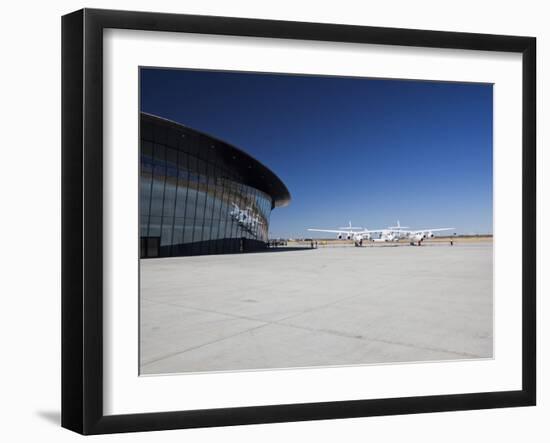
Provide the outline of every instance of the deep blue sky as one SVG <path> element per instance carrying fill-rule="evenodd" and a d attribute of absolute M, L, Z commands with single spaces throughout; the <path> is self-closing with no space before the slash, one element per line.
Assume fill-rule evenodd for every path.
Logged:
<path fill-rule="evenodd" d="M 492 233 L 492 85 L 417 81 L 182 70 L 141 69 L 141 110 L 173 120 L 220 138 L 243 149 L 274 171 L 287 184 L 293 199 L 288 207 L 275 209 L 271 215 L 270 237 L 302 237 L 308 235 L 306 227 L 335 228 L 346 225 L 350 219 L 354 225 L 373 229 L 393 225 L 397 219 L 411 228 L 456 227 L 457 233 Z"/>

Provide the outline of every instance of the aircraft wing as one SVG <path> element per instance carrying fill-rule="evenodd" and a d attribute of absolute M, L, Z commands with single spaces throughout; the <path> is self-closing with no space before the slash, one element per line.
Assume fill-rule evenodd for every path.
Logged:
<path fill-rule="evenodd" d="M 328 233 L 343 234 L 354 233 L 354 231 L 344 230 L 335 230 L 317 229 L 309 228 L 308 231 L 323 232 Z"/>
<path fill-rule="evenodd" d="M 338 234 L 344 235 L 353 234 L 357 234 L 361 235 L 375 233 L 381 233 L 387 231 L 387 229 L 367 230 L 353 231 L 355 230 L 333 230 L 321 229 L 309 228 L 308 231 L 320 232 Z"/>
<path fill-rule="evenodd" d="M 431 229 L 423 229 L 411 231 L 408 232 L 416 233 L 423 232 L 421 233 L 428 232 L 433 232 L 444 231 L 453 230 L 456 228 L 435 228 Z"/>

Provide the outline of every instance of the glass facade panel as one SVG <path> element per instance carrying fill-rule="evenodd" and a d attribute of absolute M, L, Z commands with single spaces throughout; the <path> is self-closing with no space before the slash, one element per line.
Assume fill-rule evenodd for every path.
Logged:
<path fill-rule="evenodd" d="M 150 216 L 149 219 L 148 233 L 147 236 L 150 237 L 160 237 L 161 231 L 161 219 L 163 218 L 156 216 Z"/>
<path fill-rule="evenodd" d="M 268 240 L 269 215 L 274 205 L 274 199 L 261 188 L 270 189 L 264 180 L 265 167 L 258 165 L 263 174 L 252 175 L 250 170 L 253 159 L 246 157 L 246 167 L 241 160 L 244 154 L 233 147 L 185 127 L 153 116 L 142 114 L 142 122 L 140 155 L 141 171 L 139 191 L 141 250 L 143 256 L 176 256 L 243 252 L 265 248 Z M 288 192 L 280 183 L 286 193 L 285 198 L 289 199 Z"/>

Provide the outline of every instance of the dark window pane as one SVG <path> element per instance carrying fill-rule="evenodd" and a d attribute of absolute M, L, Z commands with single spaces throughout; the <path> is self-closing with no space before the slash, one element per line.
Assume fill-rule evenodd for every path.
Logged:
<path fill-rule="evenodd" d="M 204 214 L 206 199 L 205 191 L 199 190 L 196 195 L 197 202 L 196 200 L 195 222 L 198 228 L 196 231 L 197 236 L 193 238 L 195 242 L 202 240 L 202 227 L 204 220 Z M 199 189 L 202 187 L 199 182 Z"/>
<path fill-rule="evenodd" d="M 149 214 L 150 210 L 151 188 L 151 175 L 142 175 L 140 178 L 139 206 L 139 211 L 140 215 L 144 215 Z"/>
<path fill-rule="evenodd" d="M 149 222 L 149 229 L 148 236 L 153 237 L 160 237 L 161 233 L 161 217 L 157 216 L 151 216 Z"/>
<path fill-rule="evenodd" d="M 171 167 L 176 168 L 177 166 L 177 150 L 175 149 L 169 148 L 167 149 L 166 150 L 166 162 L 168 167 Z"/>
<path fill-rule="evenodd" d="M 159 174 L 155 174 L 155 178 L 152 184 L 150 212 L 153 215 L 158 216 L 162 216 L 162 210 L 164 195 L 164 177 Z"/>
<path fill-rule="evenodd" d="M 144 237 L 148 235 L 148 225 L 149 217 L 147 216 L 141 215 L 140 218 L 140 236 L 143 237 Z"/>
<path fill-rule="evenodd" d="M 152 141 L 142 140 L 141 145 L 141 150 L 140 155 L 150 158 L 153 156 L 153 143 Z"/>
<path fill-rule="evenodd" d="M 173 221 L 174 223 L 173 217 L 163 217 L 162 221 L 161 236 L 161 246 L 171 245 L 172 243 L 172 231 Z"/>
<path fill-rule="evenodd" d="M 180 175 L 178 182 L 177 192 L 176 199 L 176 204 L 175 215 L 178 217 L 185 217 L 185 213 L 187 205 L 187 193 L 188 185 L 187 176 Z"/>
<path fill-rule="evenodd" d="M 174 216 L 175 209 L 176 189 L 176 179 L 173 177 L 168 177 L 165 184 L 164 192 L 164 196 L 163 215 L 166 216 Z"/>
<path fill-rule="evenodd" d="M 174 223 L 173 235 L 173 239 L 172 241 L 174 245 L 178 245 L 183 243 L 184 241 L 184 236 L 183 234 L 185 221 L 184 223 L 184 218 L 178 217 L 176 217 Z"/>
<path fill-rule="evenodd" d="M 187 198 L 185 212 L 185 218 L 188 219 L 195 219 L 196 204 L 197 196 L 197 192 L 195 188 L 191 186 L 192 182 L 190 182 L 190 186 L 187 191 Z"/>
<path fill-rule="evenodd" d="M 194 219 L 187 219 L 187 217 L 184 221 L 183 230 L 183 242 L 189 244 L 193 242 L 194 228 Z"/>

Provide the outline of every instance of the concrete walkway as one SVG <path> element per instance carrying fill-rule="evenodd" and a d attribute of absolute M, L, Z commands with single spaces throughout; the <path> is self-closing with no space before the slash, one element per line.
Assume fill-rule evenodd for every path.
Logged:
<path fill-rule="evenodd" d="M 280 368 L 457 359 L 491 358 L 493 349 L 492 243 L 472 244 L 454 246 L 331 248 L 290 252 L 208 256 L 141 260 L 140 332 L 141 336 L 141 374 Z"/>

